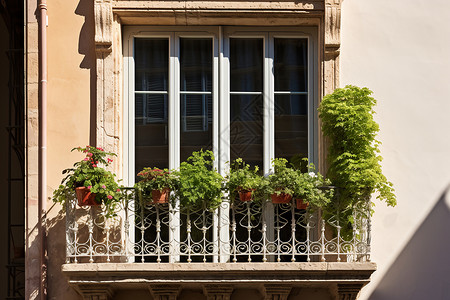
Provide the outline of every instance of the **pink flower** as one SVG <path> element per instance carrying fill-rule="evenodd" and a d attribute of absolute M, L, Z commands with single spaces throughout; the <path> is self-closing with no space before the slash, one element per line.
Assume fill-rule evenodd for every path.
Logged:
<path fill-rule="evenodd" d="M 112 199 L 113 197 L 110 195 L 107 196 L 108 199 Z"/>
<path fill-rule="evenodd" d="M 91 153 L 86 154 L 91 157 L 94 155 Z"/>
<path fill-rule="evenodd" d="M 120 192 L 120 191 L 119 187 L 116 191 L 116 192 Z"/>
<path fill-rule="evenodd" d="M 90 185 L 86 188 L 91 189 L 93 187 Z"/>
<path fill-rule="evenodd" d="M 84 158 L 83 161 L 88 161 L 89 159 L 88 158 Z"/>
<path fill-rule="evenodd" d="M 106 189 L 106 186 L 104 185 L 100 186 L 104 189 Z"/>
<path fill-rule="evenodd" d="M 104 149 L 100 147 L 98 147 L 96 148 L 100 151 L 104 151 Z"/>
<path fill-rule="evenodd" d="M 98 166 L 95 164 L 92 165 L 94 168 Z"/>

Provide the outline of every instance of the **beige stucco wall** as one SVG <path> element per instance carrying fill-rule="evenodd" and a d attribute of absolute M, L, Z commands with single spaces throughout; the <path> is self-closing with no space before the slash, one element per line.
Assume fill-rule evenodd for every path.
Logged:
<path fill-rule="evenodd" d="M 93 45 L 93 1 L 87 0 L 57 0 L 48 2 L 48 129 L 48 196 L 51 197 L 53 191 L 59 184 L 62 178 L 61 171 L 70 166 L 82 156 L 78 153 L 70 153 L 71 148 L 90 144 L 91 132 L 91 93 L 96 93 L 91 83 L 95 74 L 95 55 Z M 49 213 L 48 244 L 49 268 L 48 287 L 49 299 L 79 299 L 78 294 L 68 286 L 66 278 L 61 274 L 60 270 L 65 258 L 65 222 L 63 216 L 58 216 L 61 207 L 48 201 Z"/>
<path fill-rule="evenodd" d="M 448 299 L 450 276 L 445 270 L 450 264 L 448 253 L 450 246 L 448 231 L 450 221 L 449 204 L 441 197 L 450 182 L 450 142 L 448 130 L 450 126 L 449 112 L 450 108 L 450 2 L 446 0 L 376 0 L 344 0 L 342 11 L 341 86 L 352 84 L 371 88 L 378 102 L 376 118 L 380 125 L 379 138 L 382 142 L 383 169 L 387 177 L 394 183 L 398 200 L 398 206 L 391 209 L 378 202 L 373 220 L 372 258 L 378 265 L 378 269 L 372 277 L 372 281 L 363 291 L 360 299 Z"/>

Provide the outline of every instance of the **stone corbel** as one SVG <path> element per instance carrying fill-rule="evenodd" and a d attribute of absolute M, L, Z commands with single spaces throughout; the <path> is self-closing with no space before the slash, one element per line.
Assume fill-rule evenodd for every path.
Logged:
<path fill-rule="evenodd" d="M 340 43 L 341 14 L 341 4 L 342 0 L 325 0 L 325 49 L 326 53 L 335 55 L 339 55 Z"/>
<path fill-rule="evenodd" d="M 78 285 L 78 290 L 82 296 L 84 300 L 111 300 L 113 296 L 113 291 L 110 286 L 106 285 Z"/>
<path fill-rule="evenodd" d="M 204 294 L 207 298 L 207 300 L 230 300 L 231 295 L 234 289 L 233 286 L 229 285 L 205 285 L 203 286 Z"/>
<path fill-rule="evenodd" d="M 363 284 L 338 284 L 338 299 L 341 300 L 356 300 L 359 293 L 363 286 Z"/>
<path fill-rule="evenodd" d="M 95 47 L 97 53 L 110 53 L 112 44 L 112 26 L 113 22 L 112 5 L 111 0 L 95 0 L 94 8 L 95 26 Z"/>
<path fill-rule="evenodd" d="M 155 300 L 176 300 L 179 293 L 181 289 L 181 285 L 168 285 L 162 284 L 160 285 L 151 285 L 150 284 L 149 289 L 153 296 Z"/>
<path fill-rule="evenodd" d="M 288 297 L 292 288 L 291 286 L 285 286 L 277 284 L 264 284 L 265 300 L 287 300 Z"/>

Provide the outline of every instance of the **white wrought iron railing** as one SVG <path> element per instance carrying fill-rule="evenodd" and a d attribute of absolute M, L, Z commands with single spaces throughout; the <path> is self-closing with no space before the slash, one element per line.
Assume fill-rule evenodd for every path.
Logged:
<path fill-rule="evenodd" d="M 325 221 L 319 217 L 320 213 L 298 210 L 294 204 L 273 204 L 269 202 L 256 202 L 224 201 L 216 211 L 200 210 L 187 210 L 167 204 L 150 204 L 142 205 L 134 196 L 133 189 L 128 189 L 122 202 L 116 207 L 116 216 L 106 219 L 104 207 L 78 207 L 75 201 L 68 201 L 66 209 L 66 263 L 105 262 L 153 262 L 160 263 L 183 262 L 271 262 L 304 261 L 308 262 L 321 261 L 368 261 L 370 257 L 370 202 L 361 209 L 352 211 L 352 228 L 342 229 L 337 217 Z"/>

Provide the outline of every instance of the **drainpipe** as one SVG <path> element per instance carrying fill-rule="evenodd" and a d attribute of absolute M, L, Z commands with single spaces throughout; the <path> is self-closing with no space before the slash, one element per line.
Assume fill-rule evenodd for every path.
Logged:
<path fill-rule="evenodd" d="M 47 188 L 47 153 L 46 149 L 47 145 L 47 33 L 46 29 L 47 23 L 47 4 L 46 0 L 39 0 L 39 33 L 40 37 L 39 44 L 39 65 L 40 69 L 39 94 L 40 103 L 39 150 L 39 174 L 40 186 L 38 206 L 38 212 L 40 244 L 40 287 L 39 294 L 41 300 L 47 299 L 47 269 L 46 246 L 46 238 Z"/>

